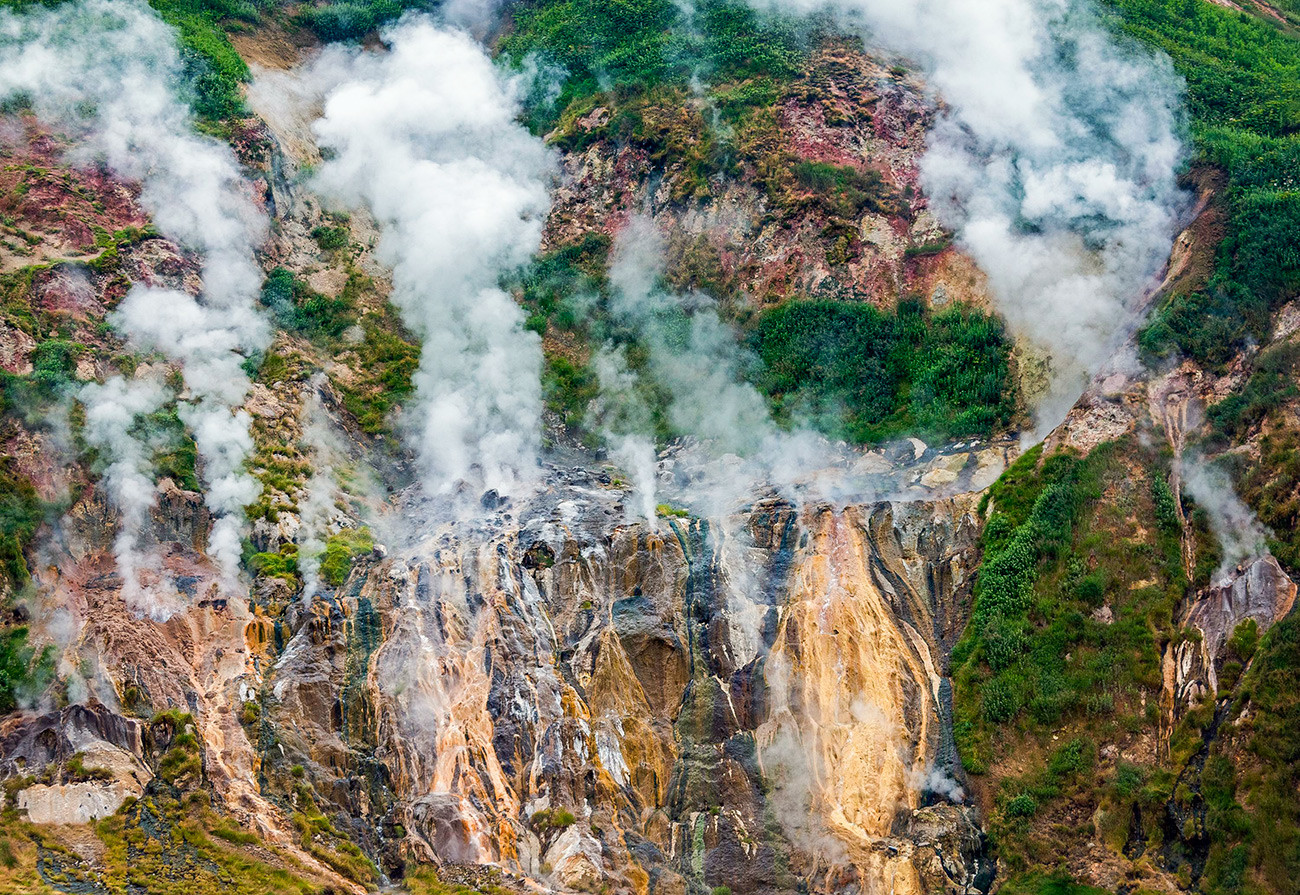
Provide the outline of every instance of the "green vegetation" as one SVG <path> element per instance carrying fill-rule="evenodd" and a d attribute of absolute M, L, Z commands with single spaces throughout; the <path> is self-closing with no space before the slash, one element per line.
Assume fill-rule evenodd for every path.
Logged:
<path fill-rule="evenodd" d="M 538 258 L 508 282 L 526 314 L 525 327 L 543 336 L 562 336 L 563 342 L 557 339 L 543 341 L 544 364 L 542 386 L 546 408 L 571 430 L 577 431 L 582 428 L 589 404 L 596 397 L 598 385 L 594 373 L 587 364 L 589 349 L 586 317 L 591 309 L 581 308 L 581 303 L 594 300 L 606 287 L 604 275 L 611 240 L 603 234 L 587 234 L 579 243 L 562 246 Z"/>
<path fill-rule="evenodd" d="M 1258 457 L 1252 459 L 1233 453 L 1224 453 L 1220 462 L 1226 466 L 1239 492 L 1273 534 L 1269 546 L 1276 558 L 1289 569 L 1300 569 L 1300 435 L 1285 423 L 1284 407 L 1300 395 L 1296 382 L 1297 372 L 1300 368 L 1300 343 L 1283 342 L 1263 349 L 1253 359 L 1253 371 L 1244 386 L 1208 408 L 1209 435 L 1206 439 L 1207 447 L 1222 450 L 1249 437 L 1266 420 L 1272 423 L 1258 442 Z"/>
<path fill-rule="evenodd" d="M 1183 568 L 1177 508 L 1163 459 L 1129 438 L 1098 447 L 1084 459 L 1062 451 L 1045 457 L 1041 447 L 1026 452 L 991 489 L 980 508 L 987 516 L 971 620 L 950 658 L 954 684 L 954 734 L 964 765 L 993 790 L 990 836 L 1009 892 L 1090 892 L 1064 876 L 1047 873 L 1066 855 L 1099 838 L 1117 853 L 1136 835 L 1149 851 L 1181 848 L 1182 834 L 1170 835 L 1164 824 L 1166 805 L 1175 795 L 1175 773 L 1158 764 L 1098 763 L 1102 744 L 1125 744 L 1157 722 L 1164 650 L 1186 633 L 1177 631 L 1172 618 L 1190 584 L 1205 585 L 1212 565 L 1199 564 L 1190 583 Z M 1172 738 L 1173 767 L 1180 767 L 1203 741 L 1197 728 Z M 1198 555 L 1215 555 L 1203 522 L 1191 508 Z M 1251 651 L 1251 632 L 1244 628 L 1234 639 L 1242 655 Z"/>
<path fill-rule="evenodd" d="M 321 225 L 314 228 L 310 234 L 322 250 L 332 251 L 344 248 L 349 244 L 350 232 L 347 227 L 342 225 L 332 226 Z"/>
<path fill-rule="evenodd" d="M 751 8 L 737 0 L 701 0 L 690 23 L 684 21 L 682 8 L 668 0 L 535 0 L 514 8 L 515 30 L 501 41 L 500 51 L 518 60 L 535 52 L 568 71 L 557 108 L 564 109 L 573 101 L 607 89 L 626 90 L 665 84 L 685 85 L 695 72 L 715 83 L 757 76 L 786 78 L 796 72 L 803 42 L 793 27 L 783 21 L 761 19 Z"/>
<path fill-rule="evenodd" d="M 812 191 L 817 202 L 824 206 L 825 212 L 847 218 L 856 218 L 866 212 L 886 214 L 898 213 L 899 201 L 877 171 L 870 169 L 862 170 L 855 168 L 805 160 L 795 162 L 792 170 L 795 181 L 801 189 Z"/>
<path fill-rule="evenodd" d="M 1169 296 L 1141 337 L 1141 345 L 1151 354 L 1162 357 L 1174 350 L 1209 365 L 1222 365 L 1247 343 L 1266 336 L 1269 313 L 1300 290 L 1300 249 L 1294 235 L 1300 231 L 1300 194 L 1295 179 L 1300 170 L 1300 43 L 1292 33 L 1260 18 L 1197 0 L 1107 0 L 1123 30 L 1168 54 L 1189 85 L 1187 93 L 1198 157 L 1224 170 L 1229 178 L 1223 195 L 1228 227 L 1207 282 Z"/>
<path fill-rule="evenodd" d="M 281 578 L 295 585 L 299 577 L 298 545 L 290 543 L 281 544 L 279 552 L 275 553 L 264 552 L 253 554 L 251 561 L 252 568 L 257 575 L 261 576 Z"/>
<path fill-rule="evenodd" d="M 1153 531 L 1142 529 L 1139 520 L 1158 517 L 1162 474 L 1130 443 L 1102 445 L 1083 461 L 1063 452 L 1043 459 L 1041 446 L 1024 454 L 990 490 L 984 504 L 993 508 L 981 540 L 984 552 L 977 580 L 971 621 L 951 657 L 957 697 L 956 738 L 969 770 L 983 773 L 995 757 L 997 734 L 1008 728 L 1039 738 L 1072 718 L 1115 720 L 1139 710 L 1133 700 L 1142 691 L 1159 691 L 1161 650 L 1172 633 L 1172 614 L 1187 584 L 1181 563 L 1178 525 L 1161 524 Z M 1094 614 L 1105 605 L 1111 617 L 1103 622 Z"/>
<path fill-rule="evenodd" d="M 1076 883 L 1065 871 L 1056 871 L 1050 874 L 1034 873 L 1021 875 L 1007 881 L 998 891 L 1004 895 L 1108 895 L 1104 890 Z"/>
<path fill-rule="evenodd" d="M 0 457 L 0 591 L 16 589 L 26 584 L 29 578 L 28 569 L 24 556 L 26 548 L 46 514 L 46 507 L 29 481 L 13 470 L 11 457 Z"/>
<path fill-rule="evenodd" d="M 154 895 L 183 891 L 197 895 L 212 895 L 232 891 L 267 893 L 271 895 L 305 895 L 319 891 L 319 886 L 305 879 L 305 869 L 291 857 L 273 848 L 270 862 L 264 857 L 266 848 L 256 837 L 234 828 L 229 820 L 218 816 L 207 807 L 205 797 L 198 793 L 183 799 L 160 793 L 129 801 L 118 813 L 95 824 L 95 832 L 104 845 L 103 868 L 92 872 L 72 853 L 63 856 L 58 868 L 75 885 L 97 879 L 103 889 L 72 888 L 63 891 L 100 891 Z"/>
<path fill-rule="evenodd" d="M 5 782 L 4 808 L 0 813 L 0 895 L 54 895 L 58 893 L 100 893 L 104 895 L 169 895 L 176 892 L 213 895 L 234 891 L 272 895 L 317 895 L 324 891 L 308 869 L 292 855 L 240 828 L 232 819 L 213 812 L 206 792 L 198 786 L 200 779 L 198 742 L 190 730 L 194 718 L 186 713 L 171 711 L 158 714 L 148 726 L 144 744 L 151 755 L 159 758 L 159 773 L 139 799 L 129 798 L 118 812 L 68 836 L 74 828 L 38 826 L 20 820 L 15 793 L 37 780 L 32 777 L 12 777 Z M 113 776 L 100 769 L 86 767 L 82 754 L 73 755 L 61 769 L 49 765 L 42 780 L 103 780 Z M 85 858 L 88 833 L 96 853 L 93 860 Z"/>
<path fill-rule="evenodd" d="M 438 875 L 436 868 L 426 865 L 418 865 L 408 869 L 402 881 L 403 889 L 415 895 L 510 895 L 512 889 L 505 887 L 500 869 L 483 866 L 477 869 L 478 878 L 474 887 L 444 882 Z"/>
<path fill-rule="evenodd" d="M 257 8 L 247 0 L 150 0 L 150 4 L 163 20 L 175 27 L 178 33 L 186 78 L 190 94 L 187 98 L 198 117 L 211 123 L 242 115 L 245 111 L 239 85 L 249 79 L 249 70 L 226 36 L 226 28 L 258 23 Z"/>
<path fill-rule="evenodd" d="M 346 580 L 354 560 L 371 552 L 374 547 L 374 540 L 368 528 L 363 527 L 355 529 L 344 529 L 329 537 L 320 565 L 320 572 L 323 579 L 332 586 L 341 586 Z"/>
<path fill-rule="evenodd" d="M 28 628 L 19 626 L 0 629 L 0 714 L 7 714 L 16 708 L 20 699 L 35 699 L 48 687 L 54 676 L 55 649 L 47 646 L 39 655 L 27 644 Z"/>
<path fill-rule="evenodd" d="M 65 762 L 64 771 L 65 779 L 72 781 L 110 781 L 115 778 L 112 771 L 99 767 L 87 767 L 84 762 L 84 754 L 79 752 L 75 754 Z"/>
<path fill-rule="evenodd" d="M 317 37 L 326 42 L 359 40 L 377 29 L 401 16 L 407 10 L 430 9 L 437 5 L 431 0 L 340 0 L 334 0 L 322 4 L 306 6 L 296 16 L 297 23 L 315 33 Z"/>
<path fill-rule="evenodd" d="M 136 420 L 131 427 L 132 435 L 146 442 L 159 445 L 153 456 L 152 465 L 157 481 L 168 476 L 180 487 L 190 491 L 201 491 L 196 469 L 197 459 L 197 447 L 193 438 L 179 417 L 177 406 L 174 402 L 160 410 Z"/>
<path fill-rule="evenodd" d="M 338 297 L 332 298 L 316 292 L 287 269 L 275 268 L 268 275 L 261 292 L 261 303 L 272 312 L 279 326 L 314 342 L 327 345 L 356 323 L 355 308 L 355 289 L 345 288 Z M 325 241 L 332 241 L 333 237 L 329 236 Z"/>
<path fill-rule="evenodd" d="M 782 422 L 811 422 L 833 435 L 865 443 L 913 432 L 940 437 L 986 435 L 1010 425 L 1016 412 L 1016 392 L 1009 361 L 1010 341 L 999 319 L 957 305 L 932 313 L 916 301 L 905 301 L 891 313 L 863 303 L 791 301 L 758 316 L 750 325 L 747 344 L 757 359 L 750 379 L 769 399 Z M 636 331 L 612 321 L 608 312 L 609 288 L 605 273 L 609 238 L 595 234 L 541 257 L 509 283 L 528 316 L 526 326 L 544 336 L 544 390 L 547 406 L 574 432 L 585 433 L 587 410 L 597 393 L 596 377 L 588 364 L 592 345 L 606 343 L 620 347 L 660 439 L 675 435 L 667 419 L 664 396 L 648 370 L 649 353 Z M 713 275 L 707 260 L 681 265 L 675 285 L 685 288 L 710 288 Z M 665 306 L 661 322 L 665 332 L 689 326 L 688 315 Z M 848 177 L 841 169 L 827 166 L 828 178 Z M 697 248 L 688 246 L 681 258 L 689 262 Z"/>
<path fill-rule="evenodd" d="M 1258 644 L 1258 653 L 1243 682 L 1228 719 L 1236 725 L 1219 725 L 1224 737 L 1212 745 L 1199 783 L 1206 805 L 1204 836 L 1209 846 L 1201 889 L 1207 895 L 1223 895 L 1264 890 L 1276 892 L 1291 891 L 1300 875 L 1300 803 L 1293 797 L 1300 785 L 1300 619 L 1294 613 L 1274 626 Z M 1231 649 L 1254 653 L 1254 635 L 1238 630 Z"/>
<path fill-rule="evenodd" d="M 863 303 L 791 302 L 762 314 L 752 334 L 752 345 L 763 366 L 755 382 L 770 399 L 780 419 L 812 419 L 831 434 L 861 442 L 871 442 L 906 433 L 940 436 L 986 435 L 1009 424 L 1015 411 L 1015 391 L 1009 368 L 1009 340 L 999 319 L 957 306 L 930 313 L 917 302 L 906 301 L 892 314 Z"/>
<path fill-rule="evenodd" d="M 535 812 L 531 818 L 531 825 L 540 831 L 546 831 L 561 830 L 573 825 L 576 821 L 575 815 L 569 810 L 562 808 L 555 809 L 545 809 Z"/>
<path fill-rule="evenodd" d="M 356 348 L 358 381 L 342 387 L 345 408 L 354 415 L 361 429 L 369 435 L 386 431 L 389 411 L 413 392 L 411 378 L 419 364 L 419 347 L 398 334 L 401 329 L 394 324 L 391 328 L 372 315 L 362 319 L 363 341 Z"/>

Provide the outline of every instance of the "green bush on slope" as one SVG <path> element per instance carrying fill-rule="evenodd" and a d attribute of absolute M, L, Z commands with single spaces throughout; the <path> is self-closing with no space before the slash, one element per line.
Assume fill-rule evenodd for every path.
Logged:
<path fill-rule="evenodd" d="M 1229 177 L 1224 199 L 1228 215 L 1226 236 L 1218 250 L 1213 273 L 1202 289 L 1169 297 L 1142 335 L 1141 344 L 1148 353 L 1161 356 L 1175 350 L 1204 363 L 1220 366 L 1251 340 L 1266 336 L 1269 313 L 1300 290 L 1300 182 L 1300 40 L 1265 20 L 1198 0 L 1108 0 L 1121 30 L 1167 53 L 1188 84 L 1187 96 L 1198 158 L 1222 168 Z"/>
<path fill-rule="evenodd" d="M 1010 341 L 999 319 L 957 306 L 930 313 L 917 302 L 902 302 L 895 312 L 885 312 L 863 303 L 789 302 L 760 316 L 750 341 L 762 365 L 754 381 L 771 400 L 780 418 L 803 418 L 815 420 L 831 434 L 866 443 L 910 432 L 937 437 L 987 435 L 1010 424 L 1015 408 L 1015 389 L 1009 366 Z"/>
<path fill-rule="evenodd" d="M 211 122 L 243 115 L 245 110 L 239 85 L 249 79 L 249 70 L 226 36 L 225 28 L 235 23 L 257 23 L 257 9 L 247 0 L 150 0 L 150 4 L 164 21 L 177 29 L 191 106 L 198 118 Z"/>

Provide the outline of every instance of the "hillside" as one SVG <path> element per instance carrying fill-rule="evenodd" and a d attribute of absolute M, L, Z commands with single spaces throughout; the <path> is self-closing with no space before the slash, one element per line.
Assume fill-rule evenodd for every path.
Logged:
<path fill-rule="evenodd" d="M 1300 561 L 1300 7 L 1243 0 L 933 3 L 620 0 L 209 2 L 203 0 L 4 0 L 0 28 L 0 892 L 779 893 L 1294 893 L 1300 873 L 1300 625 L 1294 608 Z"/>

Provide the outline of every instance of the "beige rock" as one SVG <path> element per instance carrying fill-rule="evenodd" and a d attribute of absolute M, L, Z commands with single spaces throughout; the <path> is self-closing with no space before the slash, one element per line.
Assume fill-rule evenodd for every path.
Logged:
<path fill-rule="evenodd" d="M 958 477 L 958 473 L 946 468 L 940 467 L 931 469 L 921 476 L 921 484 L 928 488 L 937 489 L 950 485 L 957 481 Z"/>
<path fill-rule="evenodd" d="M 551 865 L 553 876 L 569 889 L 586 889 L 597 884 L 603 879 L 600 843 L 578 823 L 567 828 L 555 841 L 547 851 L 545 861 Z"/>
<path fill-rule="evenodd" d="M 130 797 L 139 797 L 143 792 L 143 786 L 130 782 L 119 780 L 106 783 L 82 782 L 54 785 L 37 784 L 20 791 L 17 798 L 17 807 L 27 812 L 28 821 L 37 824 L 84 824 L 96 819 L 112 815 Z"/>

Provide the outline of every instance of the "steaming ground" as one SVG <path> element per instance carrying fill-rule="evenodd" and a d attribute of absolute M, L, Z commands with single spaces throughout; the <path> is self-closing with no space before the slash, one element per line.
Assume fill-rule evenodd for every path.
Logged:
<path fill-rule="evenodd" d="M 439 25 L 426 17 L 411 17 L 382 32 L 390 51 L 376 54 L 331 47 L 296 76 L 302 96 L 323 95 L 323 113 L 312 129 L 328 160 L 318 168 L 312 185 L 326 198 L 342 205 L 368 207 L 383 231 L 377 254 L 394 272 L 391 299 L 422 343 L 421 364 L 413 379 L 417 395 L 402 424 L 428 493 L 443 495 L 463 490 L 474 502 L 485 489 L 515 495 L 535 484 L 540 437 L 542 355 L 539 336 L 524 329 L 522 311 L 498 284 L 502 272 L 528 262 L 539 246 L 553 168 L 552 153 L 516 121 L 520 111 L 516 84 L 496 68 L 482 47 L 464 32 Z"/>
<path fill-rule="evenodd" d="M 754 6 L 803 14 L 830 9 L 874 46 L 919 64 L 943 105 L 921 165 L 923 185 L 937 215 L 988 275 L 998 308 L 1014 330 L 1047 352 L 1054 370 L 1050 389 L 1038 402 L 1038 438 L 1059 423 L 1088 382 L 1140 323 L 1146 294 L 1166 261 L 1188 201 L 1175 179 L 1187 153 L 1183 141 L 1182 85 L 1167 57 L 1157 57 L 1107 34 L 1089 0 L 917 0 L 750 0 Z"/>
<path fill-rule="evenodd" d="M 145 4 L 128 0 L 82 0 L 53 7 L 32 7 L 20 14 L 0 10 L 0 97 L 27 102 L 38 119 L 68 131 L 82 149 L 82 161 L 102 161 L 122 177 L 141 183 L 141 201 L 162 233 L 202 257 L 203 288 L 199 297 L 174 289 L 134 286 L 111 317 L 114 327 L 138 350 L 159 352 L 182 367 L 186 394 L 178 413 L 195 435 L 205 487 L 205 501 L 215 517 L 208 548 L 229 594 L 238 590 L 245 506 L 258 497 L 259 485 L 243 467 L 253 448 L 246 414 L 239 409 L 251 385 L 241 363 L 267 346 L 271 331 L 255 306 L 262 276 L 252 252 L 265 233 L 266 221 L 249 196 L 230 147 L 195 133 L 189 108 L 175 96 L 184 70 L 173 32 Z M 165 615 L 174 596 L 164 583 L 145 589 L 136 572 L 157 565 L 156 558 L 140 555 L 137 536 L 155 497 L 145 488 L 147 447 L 130 423 L 165 400 L 154 385 L 113 380 L 103 387 L 88 387 L 82 395 L 90 419 L 104 422 L 93 430 L 94 443 L 109 456 L 108 490 L 122 518 L 116 553 L 128 586 L 144 611 Z"/>

